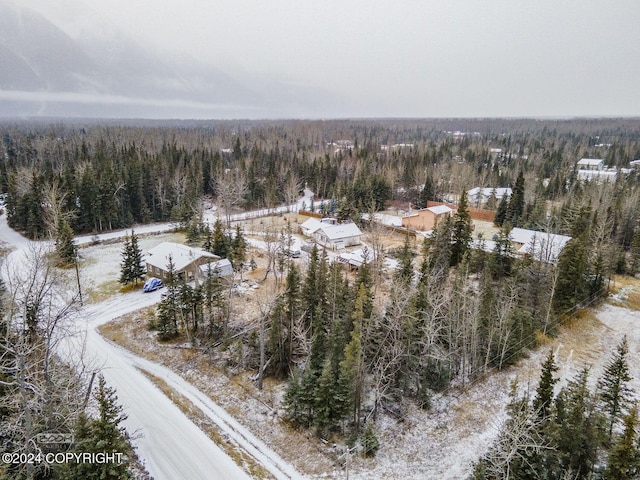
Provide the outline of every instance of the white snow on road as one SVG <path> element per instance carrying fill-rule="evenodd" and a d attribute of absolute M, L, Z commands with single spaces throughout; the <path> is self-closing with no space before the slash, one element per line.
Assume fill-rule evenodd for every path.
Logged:
<path fill-rule="evenodd" d="M 139 454 L 146 462 L 146 467 L 155 479 L 246 479 L 251 478 L 243 471 L 210 439 L 183 414 L 176 405 L 136 368 L 137 363 L 132 355 L 102 338 L 94 328 L 99 325 L 107 322 L 114 318 L 160 301 L 161 291 L 145 294 L 138 292 L 122 295 L 101 304 L 86 308 L 83 315 L 86 322 L 86 361 L 91 365 L 99 366 L 109 385 L 117 389 L 119 400 L 125 407 L 128 418 L 124 424 L 130 433 L 140 433 L 141 437 L 135 440 Z M 153 371 L 162 378 L 166 376 L 161 372 Z"/>
<path fill-rule="evenodd" d="M 188 398 L 221 428 L 223 432 L 231 437 L 279 480 L 303 478 L 290 466 L 258 440 L 204 394 L 180 377 L 163 367 L 138 357 L 106 340 L 96 331 L 96 327 L 118 317 L 160 302 L 162 291 L 145 294 L 137 291 L 126 294 L 119 294 L 104 302 L 84 307 L 79 312 L 79 325 L 85 334 L 75 338 L 76 343 L 69 342 L 64 348 L 84 354 L 83 363 L 93 369 L 98 369 L 103 373 L 108 384 L 116 389 L 119 400 L 128 416 L 125 426 L 134 437 L 134 443 L 149 472 L 156 480 L 171 479 L 237 479 L 242 480 L 250 478 L 237 464 L 208 437 L 168 398 L 135 367 L 141 367 L 164 380 L 172 387 Z M 0 218 L 0 240 L 15 249 L 10 256 L 18 256 L 32 244 L 45 242 L 32 242 L 8 228 L 5 215 Z M 135 228 L 138 233 L 161 232 L 174 229 L 169 223 Z M 129 229 L 100 235 L 100 240 L 120 238 L 128 234 Z M 76 238 L 78 243 L 88 243 L 94 240 L 93 235 Z"/>

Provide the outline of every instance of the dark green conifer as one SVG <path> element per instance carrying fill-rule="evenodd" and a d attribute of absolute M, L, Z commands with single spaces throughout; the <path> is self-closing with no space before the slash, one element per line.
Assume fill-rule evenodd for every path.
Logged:
<path fill-rule="evenodd" d="M 630 410 L 628 415 L 624 416 L 624 430 L 612 447 L 609 454 L 605 471 L 603 477 L 606 480 L 632 480 L 640 478 L 640 446 L 637 434 L 638 420 L 638 408 L 635 404 Z"/>
<path fill-rule="evenodd" d="M 626 335 L 617 347 L 612 359 L 605 368 L 603 375 L 598 382 L 598 392 L 608 418 L 608 436 L 610 442 L 611 440 L 614 426 L 619 422 L 626 413 L 631 397 L 631 391 L 629 384 L 631 377 L 627 360 L 628 350 L 628 345 Z"/>
<path fill-rule="evenodd" d="M 552 349 L 551 350 L 542 366 L 542 370 L 539 384 L 536 391 L 536 395 L 533 401 L 533 408 L 537 416 L 540 420 L 544 420 L 549 417 L 551 408 L 553 403 L 554 393 L 554 386 L 559 380 L 552 375 L 558 370 Z"/>
<path fill-rule="evenodd" d="M 68 221 L 64 218 L 60 216 L 58 219 L 58 224 L 55 243 L 56 255 L 61 266 L 67 266 L 71 265 L 76 261 L 77 249 L 73 236 L 74 236 L 73 231 Z"/>
<path fill-rule="evenodd" d="M 131 235 L 125 238 L 122 254 L 121 271 L 119 282 L 124 285 L 132 284 L 136 285 L 145 276 L 145 268 L 142 259 L 142 251 L 138 244 L 138 239 L 133 230 L 132 229 Z"/>

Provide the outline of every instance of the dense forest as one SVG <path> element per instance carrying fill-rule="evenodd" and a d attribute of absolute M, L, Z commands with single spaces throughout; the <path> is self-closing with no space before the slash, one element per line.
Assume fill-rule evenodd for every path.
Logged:
<path fill-rule="evenodd" d="M 640 119 L 586 120 L 443 120 L 211 122 L 129 124 L 3 124 L 3 160 L 0 164 L 0 189 L 7 194 L 8 224 L 33 238 L 60 237 L 60 231 L 96 232 L 155 221 L 173 221 L 189 229 L 189 240 L 237 262 L 247 263 L 242 231 L 217 223 L 214 227 L 198 224 L 204 197 L 229 211 L 294 203 L 305 186 L 329 202 L 337 218 L 356 221 L 370 237 L 370 256 L 354 275 L 315 247 L 306 266 L 287 258 L 273 256 L 275 287 L 260 306 L 259 329 L 248 331 L 231 321 L 229 303 L 235 300 L 214 275 L 200 285 L 191 286 L 169 275 L 166 291 L 151 324 L 163 342 L 183 336 L 194 345 L 229 352 L 241 369 L 258 370 L 257 383 L 267 375 L 287 382 L 283 406 L 290 424 L 359 443 L 364 455 L 374 455 L 379 445 L 374 425 L 380 412 L 401 419 L 409 402 L 428 410 L 439 396 L 514 364 L 526 351 L 551 335 L 579 309 L 604 297 L 611 275 L 640 273 L 640 176 L 634 168 L 609 182 L 579 180 L 575 164 L 582 158 L 603 158 L 609 168 L 629 167 L 631 160 L 640 159 Z M 514 396 L 510 410 L 511 420 L 527 424 L 526 435 L 547 435 L 536 449 L 514 450 L 528 462 L 557 463 L 557 472 L 566 469 L 574 447 L 556 429 L 570 422 L 575 402 L 595 402 L 605 394 L 586 391 L 586 372 L 553 399 L 547 390 L 532 399 Z M 379 226 L 364 214 L 388 208 L 422 207 L 430 200 L 454 200 L 458 211 L 422 242 L 407 234 L 402 247 L 390 252 L 378 245 Z M 512 187 L 512 196 L 493 204 L 501 230 L 492 251 L 470 248 L 474 236 L 466 191 L 473 187 Z M 546 261 L 543 254 L 515 258 L 507 238 L 513 226 L 572 236 L 555 262 Z M 631 408 L 597 418 L 610 426 L 599 430 L 596 458 L 610 458 L 623 440 L 619 431 L 638 414 Z M 493 475 L 494 459 L 504 454 L 496 446 L 476 467 L 476 478 L 538 478 L 537 473 Z M 574 472 L 590 473 L 614 464 L 592 464 L 570 465 Z M 544 456 L 545 445 L 561 446 L 564 457 Z M 398 266 L 392 271 L 383 269 L 383 256 L 394 256 Z M 267 242 L 286 242 L 286 231 Z M 547 378 L 554 365 L 546 363 Z"/>
<path fill-rule="evenodd" d="M 293 202 L 305 184 L 320 198 L 335 198 L 346 213 L 381 209 L 389 199 L 423 205 L 426 200 L 458 195 L 464 188 L 514 186 L 519 172 L 523 173 L 527 188 L 524 195 L 524 211 L 517 224 L 546 227 L 560 233 L 568 231 L 565 211 L 578 208 L 585 185 L 578 184 L 574 166 L 581 157 L 604 158 L 607 166 L 624 167 L 640 156 L 637 119 L 556 121 L 512 120 L 357 121 L 205 122 L 141 125 L 14 123 L 1 125 L 3 150 L 0 165 L 0 190 L 8 194 L 10 225 L 36 239 L 51 236 L 61 216 L 67 219 L 76 233 L 96 232 L 154 221 L 186 222 L 196 215 L 202 195 L 213 197 L 224 207 L 255 208 Z M 591 210 L 598 213 L 599 222 L 611 222 L 612 234 L 626 249 L 633 233 L 633 195 L 637 174 L 620 177 L 616 185 L 593 186 Z M 545 202 L 552 202 L 554 214 L 549 220 Z"/>

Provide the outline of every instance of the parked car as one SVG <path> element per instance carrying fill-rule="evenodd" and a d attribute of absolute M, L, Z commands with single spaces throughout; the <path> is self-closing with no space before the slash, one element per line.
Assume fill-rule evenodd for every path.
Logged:
<path fill-rule="evenodd" d="M 148 293 L 146 292 L 151 292 L 163 287 L 163 281 L 157 278 L 153 277 L 148 279 L 145 283 L 143 287 L 143 292 Z"/>

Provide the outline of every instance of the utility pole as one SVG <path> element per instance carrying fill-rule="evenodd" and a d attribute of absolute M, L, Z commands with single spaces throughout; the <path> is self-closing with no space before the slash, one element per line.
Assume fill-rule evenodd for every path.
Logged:
<path fill-rule="evenodd" d="M 81 285 L 79 277 L 78 259 L 78 255 L 76 251 L 76 254 L 74 258 L 74 263 L 75 267 L 76 275 L 78 290 L 80 305 L 81 306 L 83 306 L 83 301 L 82 296 Z"/>

